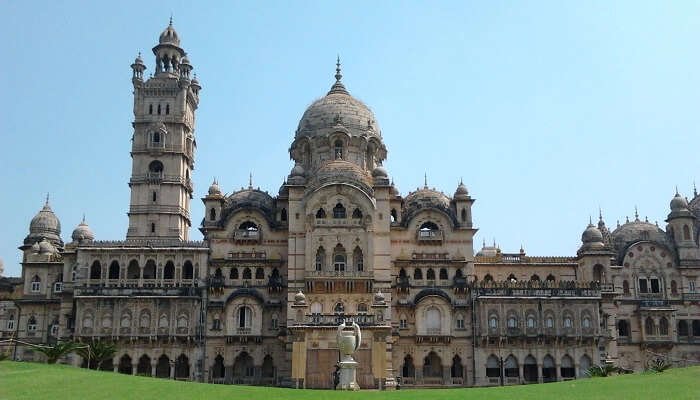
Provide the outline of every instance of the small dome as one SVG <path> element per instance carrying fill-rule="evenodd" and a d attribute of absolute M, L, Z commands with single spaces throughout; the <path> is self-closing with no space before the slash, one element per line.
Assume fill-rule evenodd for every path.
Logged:
<path fill-rule="evenodd" d="M 84 218 L 83 218 L 82 222 L 75 228 L 71 236 L 74 242 L 89 241 L 94 240 L 94 234 L 93 232 L 86 222 Z"/>
<path fill-rule="evenodd" d="M 278 193 L 279 193 L 279 196 L 284 197 L 288 196 L 289 192 L 286 181 L 280 186 Z"/>
<path fill-rule="evenodd" d="M 218 196 L 222 195 L 221 189 L 220 188 L 216 180 L 214 180 L 208 190 L 208 194 L 211 196 Z"/>
<path fill-rule="evenodd" d="M 179 37 L 177 33 L 174 29 L 172 23 L 172 19 L 170 23 L 166 28 L 161 34 L 159 38 L 159 44 L 171 44 L 179 47 L 180 43 Z"/>
<path fill-rule="evenodd" d="M 51 208 L 47 197 L 45 205 L 32 219 L 30 223 L 28 235 L 23 242 L 27 245 L 46 239 L 57 245 L 62 246 L 63 244 L 60 238 L 61 228 L 59 220 L 53 212 Z"/>
<path fill-rule="evenodd" d="M 290 176 L 303 176 L 305 171 L 304 172 L 304 168 L 299 164 L 296 164 L 292 169 L 290 173 Z"/>
<path fill-rule="evenodd" d="M 677 192 L 673 198 L 670 203 L 670 207 L 672 211 L 679 211 L 688 209 L 688 204 L 686 200 Z"/>
<path fill-rule="evenodd" d="M 400 196 L 400 192 L 399 191 L 394 184 L 394 182 L 392 181 L 390 189 L 390 193 L 394 196 Z"/>
<path fill-rule="evenodd" d="M 184 56 L 183 56 L 180 62 L 181 64 L 190 65 L 190 63 L 186 55 Z"/>
<path fill-rule="evenodd" d="M 581 241 L 584 243 L 603 243 L 603 236 L 600 230 L 591 223 L 589 224 L 582 234 Z"/>
<path fill-rule="evenodd" d="M 55 253 L 56 250 L 52 244 L 50 243 L 44 238 L 40 243 L 39 241 L 39 253 L 42 254 L 51 254 Z"/>
<path fill-rule="evenodd" d="M 294 296 L 294 300 L 296 305 L 300 305 L 305 304 L 306 297 L 305 296 L 300 289 Z"/>
<path fill-rule="evenodd" d="M 143 62 L 140 51 L 137 57 L 134 62 L 134 64 L 141 65 L 143 65 Z"/>
<path fill-rule="evenodd" d="M 388 178 L 388 174 L 387 169 L 380 165 L 375 168 L 372 172 L 372 176 L 375 178 Z"/>
<path fill-rule="evenodd" d="M 468 191 L 466 185 L 465 186 L 461 180 L 455 192 L 455 196 L 462 195 L 468 195 Z"/>

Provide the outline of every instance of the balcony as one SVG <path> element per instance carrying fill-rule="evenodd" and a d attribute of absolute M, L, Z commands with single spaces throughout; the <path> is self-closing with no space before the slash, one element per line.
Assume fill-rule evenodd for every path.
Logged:
<path fill-rule="evenodd" d="M 480 288 L 473 288 L 472 293 L 473 297 L 561 297 L 579 297 L 600 298 L 600 290 L 593 288 L 486 288 L 482 287 Z"/>
<path fill-rule="evenodd" d="M 373 274 L 371 271 L 323 271 L 319 271 L 314 270 L 310 271 L 305 271 L 306 277 L 311 278 L 327 278 L 350 279 L 364 279 L 371 278 Z"/>
<path fill-rule="evenodd" d="M 615 292 L 614 284 L 612 283 L 601 283 L 600 286 L 600 291 L 603 293 L 611 293 Z"/>
<path fill-rule="evenodd" d="M 354 315 L 338 314 L 308 314 L 302 323 L 296 322 L 296 325 L 319 326 L 327 326 L 336 327 L 344 321 L 348 324 L 356 323 L 360 326 L 376 326 L 375 319 L 375 315 L 365 314 Z"/>
<path fill-rule="evenodd" d="M 694 301 L 699 301 L 700 299 L 700 293 L 692 292 L 684 292 L 686 293 L 682 293 L 682 296 L 683 300 Z"/>
<path fill-rule="evenodd" d="M 661 299 L 644 299 L 639 301 L 639 306 L 640 310 L 643 309 L 648 310 L 655 309 L 668 310 L 672 310 L 668 301 Z"/>

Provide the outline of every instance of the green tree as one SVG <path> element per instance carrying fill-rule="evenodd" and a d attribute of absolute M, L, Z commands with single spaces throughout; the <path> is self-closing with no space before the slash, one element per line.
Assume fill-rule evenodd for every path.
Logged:
<path fill-rule="evenodd" d="M 107 343 L 99 341 L 93 341 L 85 347 L 77 349 L 77 353 L 86 360 L 89 360 L 88 369 L 99 369 L 103 362 L 113 357 L 117 350 L 116 344 Z"/>
<path fill-rule="evenodd" d="M 71 353 L 76 350 L 76 348 L 79 344 L 72 342 L 60 342 L 52 347 L 48 346 L 31 346 L 36 350 L 44 354 L 47 358 L 47 364 L 55 364 L 59 358 Z"/>

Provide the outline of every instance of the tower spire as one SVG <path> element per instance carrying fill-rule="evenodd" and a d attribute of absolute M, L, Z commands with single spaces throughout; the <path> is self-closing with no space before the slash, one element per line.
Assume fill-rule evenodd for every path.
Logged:
<path fill-rule="evenodd" d="M 695 181 L 693 181 L 693 187 L 694 193 L 694 197 L 697 197 L 698 195 L 697 189 Z"/>
<path fill-rule="evenodd" d="M 336 67 L 336 71 L 335 78 L 337 82 L 341 82 L 340 81 L 342 77 L 341 70 L 341 65 L 339 55 L 337 57 Z"/>
<path fill-rule="evenodd" d="M 424 189 L 428 189 L 427 178 L 427 172 L 425 172 L 424 175 Z"/>
<path fill-rule="evenodd" d="M 253 187 L 252 172 L 249 175 L 249 189 L 252 189 Z"/>
<path fill-rule="evenodd" d="M 47 192 L 46 196 L 45 205 L 48 206 L 49 206 L 49 192 Z"/>
<path fill-rule="evenodd" d="M 639 221 L 638 209 L 636 205 L 635 206 L 635 221 Z"/>

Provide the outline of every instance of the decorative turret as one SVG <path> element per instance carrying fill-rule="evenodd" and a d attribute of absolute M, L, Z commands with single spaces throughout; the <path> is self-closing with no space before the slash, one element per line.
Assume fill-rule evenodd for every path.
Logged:
<path fill-rule="evenodd" d="M 64 244 L 60 237 L 61 229 L 60 222 L 52 210 L 49 201 L 49 195 L 47 194 L 45 203 L 43 207 L 31 220 L 29 228 L 29 233 L 24 240 L 24 245 L 20 248 L 27 248 L 33 244 L 43 240 L 47 240 L 57 247 L 63 247 Z"/>
<path fill-rule="evenodd" d="M 667 220 L 669 233 L 678 248 L 697 248 L 697 244 L 695 236 L 695 229 L 696 217 L 689 209 L 687 200 L 680 195 L 676 188 L 676 192 L 670 203 L 670 207 L 671 211 L 668 215 Z M 679 257 L 684 258 L 691 257 L 691 254 L 687 254 L 683 251 L 679 251 Z"/>
<path fill-rule="evenodd" d="M 75 228 L 71 236 L 74 243 L 90 242 L 94 240 L 94 233 L 88 225 L 85 219 L 84 215 L 81 223 Z"/>
<path fill-rule="evenodd" d="M 473 225 L 471 208 L 475 200 L 470 197 L 466 186 L 461 178 L 456 190 L 452 201 L 454 204 L 460 227 L 467 228 L 472 228 Z"/>
<path fill-rule="evenodd" d="M 143 61 L 141 57 L 141 53 L 139 52 L 137 57 L 134 62 L 131 66 L 133 73 L 132 80 L 135 85 L 139 84 L 143 82 L 143 73 L 147 68 Z"/>

